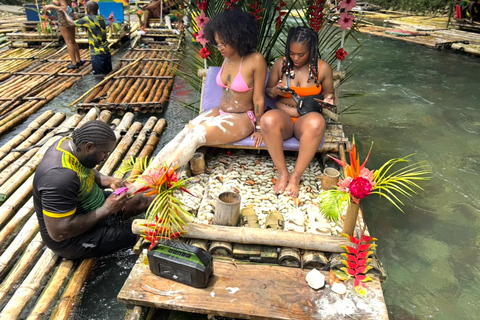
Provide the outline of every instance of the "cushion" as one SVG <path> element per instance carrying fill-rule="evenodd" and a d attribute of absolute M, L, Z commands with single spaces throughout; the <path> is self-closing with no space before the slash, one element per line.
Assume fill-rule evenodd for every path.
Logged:
<path fill-rule="evenodd" d="M 222 93 L 222 88 L 216 84 L 216 77 L 221 68 L 219 67 L 209 67 L 205 81 L 205 84 L 203 89 L 201 111 L 202 112 L 212 109 L 216 107 L 220 104 Z M 295 150 L 295 151 L 299 149 L 299 142 L 294 136 L 292 138 L 285 140 L 283 145 L 285 150 Z M 229 144 L 232 146 L 239 147 L 254 148 L 254 141 L 249 137 L 242 140 Z M 269 108 L 274 110 L 275 106 L 275 101 L 270 99 L 265 96 L 265 109 Z M 266 147 L 264 143 L 259 147 L 264 150 Z M 319 151 L 323 145 L 323 141 L 319 148 Z M 267 78 L 268 80 L 268 73 Z"/>

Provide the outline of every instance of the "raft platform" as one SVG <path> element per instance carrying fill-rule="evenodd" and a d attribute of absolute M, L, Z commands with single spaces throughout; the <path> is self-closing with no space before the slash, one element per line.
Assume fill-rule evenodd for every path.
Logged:
<path fill-rule="evenodd" d="M 447 28 L 447 18 L 432 18 L 416 16 L 408 16 L 406 17 L 392 18 L 384 20 L 384 27 L 378 26 L 365 25 L 359 26 L 359 31 L 363 33 L 394 39 L 426 46 L 437 49 L 452 49 L 457 51 L 480 56 L 480 33 L 470 32 L 455 28 Z"/>

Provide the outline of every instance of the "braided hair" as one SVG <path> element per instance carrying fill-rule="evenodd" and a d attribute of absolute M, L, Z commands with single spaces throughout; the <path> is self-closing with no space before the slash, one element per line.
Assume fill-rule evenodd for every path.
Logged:
<path fill-rule="evenodd" d="M 109 125 L 102 121 L 98 120 L 88 122 L 80 128 L 73 131 L 72 136 L 74 145 L 78 147 L 85 144 L 89 142 L 93 142 L 97 146 L 107 146 L 109 142 L 116 140 L 116 137 L 112 129 Z"/>
<path fill-rule="evenodd" d="M 318 74 L 318 60 L 320 56 L 318 48 L 318 34 L 310 28 L 304 27 L 294 27 L 289 30 L 287 39 L 284 58 L 282 68 L 282 73 L 285 74 L 289 73 L 291 78 L 294 79 L 295 75 L 293 69 L 293 62 L 290 56 L 290 44 L 293 42 L 301 43 L 305 43 L 310 50 L 309 55 L 310 60 L 309 65 L 309 72 L 308 83 L 313 79 L 317 87 L 320 85 Z"/>

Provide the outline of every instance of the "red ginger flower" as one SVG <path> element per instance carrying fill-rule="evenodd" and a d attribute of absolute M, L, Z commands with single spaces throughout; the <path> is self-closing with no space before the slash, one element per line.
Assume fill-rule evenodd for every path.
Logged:
<path fill-rule="evenodd" d="M 365 178 L 361 177 L 357 177 L 351 181 L 349 188 L 351 193 L 352 197 L 359 199 L 362 199 L 370 195 L 373 186 L 370 182 L 370 181 Z"/>

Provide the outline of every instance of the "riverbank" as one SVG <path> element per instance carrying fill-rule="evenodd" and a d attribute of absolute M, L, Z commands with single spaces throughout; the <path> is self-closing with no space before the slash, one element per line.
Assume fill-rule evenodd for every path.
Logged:
<path fill-rule="evenodd" d="M 362 19 L 363 23 L 358 27 L 360 32 L 422 45 L 437 49 L 452 49 L 455 51 L 480 56 L 480 33 L 466 31 L 460 30 L 452 18 L 449 23 L 448 17 L 432 17 L 412 15 L 398 15 L 375 12 L 373 13 L 362 13 Z M 379 25 L 381 21 L 383 26 Z"/>

